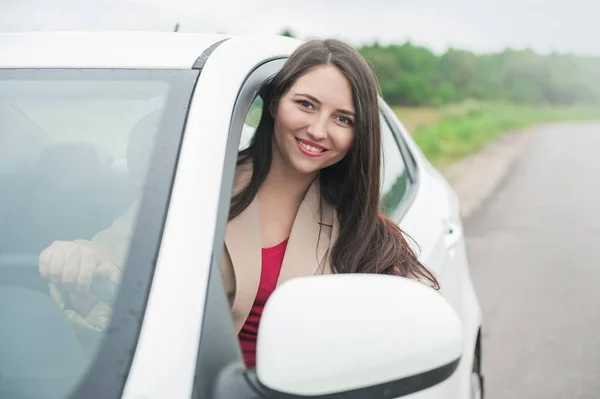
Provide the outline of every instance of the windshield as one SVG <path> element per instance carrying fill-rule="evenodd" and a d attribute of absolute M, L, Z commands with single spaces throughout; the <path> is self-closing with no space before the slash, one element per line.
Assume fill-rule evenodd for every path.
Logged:
<path fill-rule="evenodd" d="M 137 337 L 156 255 L 187 110 L 197 71 L 96 70 L 0 70 L 0 327 L 0 398 L 68 398 L 88 378 L 93 378 L 100 362 L 104 368 L 117 363 L 121 369 L 111 369 L 110 378 L 116 392 L 122 388 Z M 114 274 L 93 274 L 91 281 L 84 281 L 82 270 L 92 267 L 111 269 Z"/>

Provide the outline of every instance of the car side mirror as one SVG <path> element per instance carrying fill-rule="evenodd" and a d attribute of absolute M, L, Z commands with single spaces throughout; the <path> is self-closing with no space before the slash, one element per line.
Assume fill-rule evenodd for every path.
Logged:
<path fill-rule="evenodd" d="M 369 274 L 342 274 L 295 278 L 284 283 L 272 294 L 263 311 L 257 344 L 256 383 L 271 395 L 286 394 L 315 398 L 323 395 L 350 394 L 371 398 L 396 398 L 420 391 L 438 384 L 450 377 L 457 368 L 462 352 L 462 325 L 456 312 L 440 293 L 414 280 L 393 276 Z"/>

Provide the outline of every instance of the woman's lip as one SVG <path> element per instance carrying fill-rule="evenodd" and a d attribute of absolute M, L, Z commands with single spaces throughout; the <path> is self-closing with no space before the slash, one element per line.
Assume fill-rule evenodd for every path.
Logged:
<path fill-rule="evenodd" d="M 295 139 L 299 141 L 300 141 L 306 144 L 320 149 L 326 150 L 328 149 L 324 147 L 313 142 L 306 140 L 298 138 Z"/>
<path fill-rule="evenodd" d="M 296 143 L 301 152 L 310 157 L 319 157 L 325 154 L 327 152 L 325 151 L 318 153 L 311 152 L 306 149 L 299 144 L 298 139 Z"/>

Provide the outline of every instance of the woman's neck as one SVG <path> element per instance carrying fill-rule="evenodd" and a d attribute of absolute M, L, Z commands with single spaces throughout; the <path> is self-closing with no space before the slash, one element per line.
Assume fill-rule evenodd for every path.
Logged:
<path fill-rule="evenodd" d="M 285 163 L 280 161 L 274 155 L 270 170 L 258 191 L 261 239 L 262 248 L 269 247 L 278 244 L 291 234 L 295 218 L 307 191 L 316 176 L 299 174 Z"/>
<path fill-rule="evenodd" d="M 287 163 L 282 161 L 275 153 L 273 156 L 271 167 L 259 191 L 267 197 L 300 202 L 302 201 L 307 191 L 317 174 L 301 174 L 291 168 Z"/>

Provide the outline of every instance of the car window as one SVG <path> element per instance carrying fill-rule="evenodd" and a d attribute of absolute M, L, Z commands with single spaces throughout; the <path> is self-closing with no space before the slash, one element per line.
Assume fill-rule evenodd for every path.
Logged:
<path fill-rule="evenodd" d="M 263 100 L 261 96 L 257 96 L 254 100 L 246 116 L 242 130 L 240 141 L 239 150 L 242 150 L 250 146 L 255 130 L 257 127 L 260 120 L 263 109 Z"/>
<path fill-rule="evenodd" d="M 381 210 L 386 216 L 391 217 L 399 207 L 407 191 L 409 184 L 409 175 L 401 152 L 396 138 L 388 123 L 385 118 L 381 115 L 382 149 L 382 187 Z"/>
<path fill-rule="evenodd" d="M 151 254 L 145 258 L 152 258 L 157 248 L 172 178 L 171 170 L 165 171 L 165 166 L 175 163 L 193 81 L 189 81 L 189 90 L 182 93 L 178 74 L 167 71 L 39 70 L 0 70 L 0 327 L 0 397 L 40 399 L 45 398 L 67 399 L 84 379 L 100 350 L 100 346 L 111 323 L 115 294 L 127 289 L 126 297 L 142 305 L 129 304 L 127 320 L 119 319 L 112 335 L 117 336 L 131 330 L 131 341 L 121 340 L 115 354 L 123 366 L 121 372 L 115 369 L 110 378 L 115 382 L 115 375 L 123 375 L 123 382 L 129 366 L 127 360 L 133 351 L 145 302 L 137 297 L 149 282 L 143 275 L 152 273 L 153 261 L 137 261 L 132 271 L 137 274 L 132 288 L 124 277 L 123 284 L 103 286 L 107 291 L 93 291 L 92 295 L 73 292 L 75 288 L 40 275 L 40 258 L 55 264 L 100 262 L 123 271 L 132 245 L 142 224 L 144 243 L 136 244 Z M 165 199 L 143 215 L 141 210 L 157 198 Z M 71 246 L 53 246 L 49 252 L 44 251 L 58 241 Z M 111 352 L 110 346 L 101 351 L 106 360 Z M 160 162 L 152 161 L 153 154 L 159 154 Z M 175 98 L 186 97 L 183 105 Z M 166 139 L 162 132 L 168 130 Z"/>

